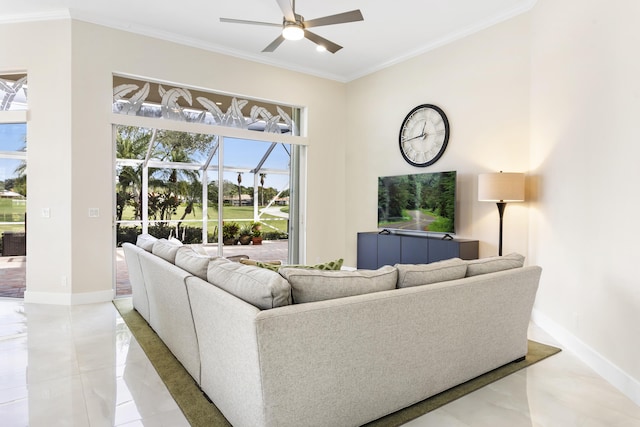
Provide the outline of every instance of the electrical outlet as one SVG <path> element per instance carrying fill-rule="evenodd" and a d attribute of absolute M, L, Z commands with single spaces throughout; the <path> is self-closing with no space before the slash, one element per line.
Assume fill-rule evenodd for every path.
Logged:
<path fill-rule="evenodd" d="M 91 218 L 95 218 L 99 217 L 99 208 L 89 208 L 89 211 L 88 216 Z"/>
<path fill-rule="evenodd" d="M 50 208 L 42 208 L 41 215 L 44 218 L 50 218 Z"/>

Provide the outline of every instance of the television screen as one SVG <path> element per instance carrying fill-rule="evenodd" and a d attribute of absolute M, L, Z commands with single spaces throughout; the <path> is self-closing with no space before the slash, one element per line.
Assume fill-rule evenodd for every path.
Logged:
<path fill-rule="evenodd" d="M 455 233 L 456 181 L 456 171 L 426 173 L 382 177 L 378 178 L 378 228 L 395 231 L 445 233 L 450 234 Z"/>

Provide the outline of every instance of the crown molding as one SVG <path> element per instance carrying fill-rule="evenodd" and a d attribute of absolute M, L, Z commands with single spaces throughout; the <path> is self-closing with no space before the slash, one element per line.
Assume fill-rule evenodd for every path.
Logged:
<path fill-rule="evenodd" d="M 187 37 L 171 32 L 159 30 L 141 25 L 127 23 L 114 19 L 109 19 L 74 9 L 64 9 L 45 12 L 15 15 L 5 15 L 0 18 L 0 23 L 16 23 L 64 19 L 72 19 L 95 24 L 140 35 L 175 43 L 262 64 L 280 68 L 342 83 L 346 83 L 398 64 L 456 41 L 531 10 L 538 0 L 529 0 L 524 3 L 505 12 L 468 27 L 446 35 L 435 41 L 412 51 L 396 57 L 372 67 L 366 68 L 349 75 L 321 72 L 315 69 L 279 61 L 256 54 L 248 53 L 218 45 Z"/>
<path fill-rule="evenodd" d="M 69 9 L 62 9 L 50 11 L 24 14 L 4 15 L 0 15 L 0 24 L 21 23 L 39 21 L 59 20 L 64 19 L 70 19 L 71 15 Z"/>
<path fill-rule="evenodd" d="M 492 17 L 486 20 L 465 28 L 463 28 L 456 32 L 448 34 L 420 48 L 404 54 L 378 65 L 348 76 L 342 76 L 349 82 L 408 60 L 426 53 L 476 33 L 527 12 L 531 10 L 537 2 L 537 0 L 530 0 L 525 3 L 501 14 Z"/>

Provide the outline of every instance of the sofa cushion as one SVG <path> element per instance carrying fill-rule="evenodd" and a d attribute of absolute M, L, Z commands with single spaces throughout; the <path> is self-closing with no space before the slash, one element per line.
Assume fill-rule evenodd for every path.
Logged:
<path fill-rule="evenodd" d="M 525 257 L 523 255 L 516 253 L 512 253 L 504 256 L 491 257 L 474 260 L 466 261 L 467 265 L 466 277 L 474 276 L 484 274 L 521 267 L 523 266 Z"/>
<path fill-rule="evenodd" d="M 235 262 L 230 262 L 226 259 L 216 259 L 209 263 L 207 274 L 207 281 L 260 309 L 268 309 L 291 304 L 291 287 L 285 279 L 277 273 L 269 270 Z"/>
<path fill-rule="evenodd" d="M 428 264 L 396 264 L 395 266 L 398 270 L 398 278 L 397 287 L 400 288 L 424 285 L 440 282 L 464 278 L 467 270 L 467 264 L 459 258 L 454 258 L 448 260 L 440 261 Z"/>
<path fill-rule="evenodd" d="M 182 241 L 178 239 L 175 237 L 172 236 L 167 239 L 170 243 L 173 243 L 180 246 L 183 245 Z"/>
<path fill-rule="evenodd" d="M 137 246 L 147 251 L 148 252 L 152 252 L 153 245 L 158 239 L 155 237 L 149 234 L 141 234 L 137 236 L 136 245 Z"/>
<path fill-rule="evenodd" d="M 207 271 L 210 260 L 219 258 L 200 254 L 191 246 L 179 246 L 175 258 L 175 265 L 192 274 L 204 280 L 207 280 Z"/>
<path fill-rule="evenodd" d="M 152 253 L 157 256 L 173 264 L 175 263 L 175 257 L 178 250 L 182 245 L 178 245 L 177 243 L 168 241 L 167 239 L 161 238 L 154 242 L 152 249 Z"/>
<path fill-rule="evenodd" d="M 343 270 L 322 270 L 293 268 L 284 266 L 279 269 L 279 274 L 288 280 L 292 289 L 293 303 L 302 303 L 332 299 L 393 289 L 396 287 L 398 273 L 396 268 L 391 266 L 384 266 L 376 270 L 355 270 L 351 271 Z"/>
<path fill-rule="evenodd" d="M 202 244 L 190 244 L 188 245 L 183 245 L 190 247 L 197 253 L 204 256 L 211 256 L 207 250 L 206 250 Z"/>

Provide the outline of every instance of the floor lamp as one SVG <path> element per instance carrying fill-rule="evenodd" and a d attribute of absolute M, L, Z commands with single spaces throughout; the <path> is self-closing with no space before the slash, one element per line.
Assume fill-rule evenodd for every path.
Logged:
<path fill-rule="evenodd" d="M 499 236 L 499 246 L 498 255 L 502 256 L 503 218 L 505 208 L 507 202 L 520 202 L 524 201 L 524 189 L 525 175 L 522 173 L 503 173 L 502 171 L 498 173 L 492 173 L 480 174 L 478 177 L 478 201 L 496 202 L 499 214 L 500 221 Z"/>

